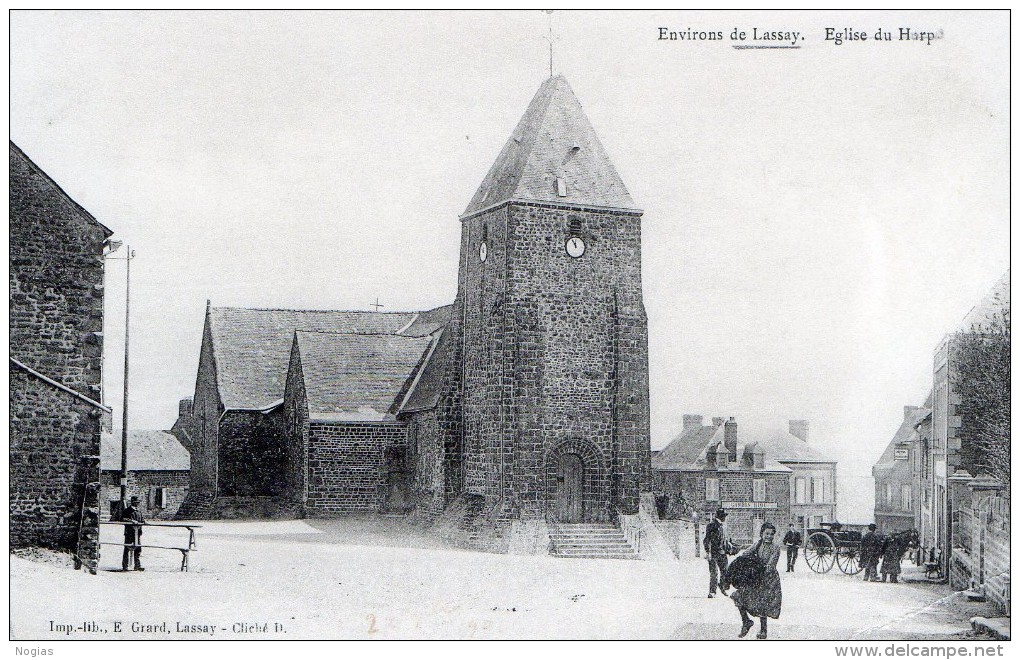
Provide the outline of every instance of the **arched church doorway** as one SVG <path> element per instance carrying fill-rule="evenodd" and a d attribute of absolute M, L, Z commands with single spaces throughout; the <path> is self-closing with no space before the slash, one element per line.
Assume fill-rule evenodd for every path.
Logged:
<path fill-rule="evenodd" d="M 557 485 L 555 501 L 556 519 L 562 523 L 574 523 L 583 521 L 583 498 L 584 466 L 581 457 L 574 453 L 565 453 L 560 455 L 557 468 Z"/>

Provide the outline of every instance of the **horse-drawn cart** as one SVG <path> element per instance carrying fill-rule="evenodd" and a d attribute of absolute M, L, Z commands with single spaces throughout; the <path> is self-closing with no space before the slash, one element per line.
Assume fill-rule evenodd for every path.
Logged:
<path fill-rule="evenodd" d="M 843 529 L 841 523 L 821 523 L 822 527 L 807 529 L 807 539 L 804 550 L 805 560 L 810 568 L 816 573 L 827 573 L 835 563 L 844 574 L 851 575 L 859 573 L 863 568 L 860 561 L 862 532 L 855 530 Z"/>

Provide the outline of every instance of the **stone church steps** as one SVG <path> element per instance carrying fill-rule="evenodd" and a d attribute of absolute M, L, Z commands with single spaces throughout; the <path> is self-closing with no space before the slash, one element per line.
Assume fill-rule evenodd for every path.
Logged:
<path fill-rule="evenodd" d="M 638 552 L 631 544 L 620 529 L 611 525 L 585 524 L 550 524 L 549 535 L 551 548 L 550 555 L 569 558 L 639 559 Z"/>

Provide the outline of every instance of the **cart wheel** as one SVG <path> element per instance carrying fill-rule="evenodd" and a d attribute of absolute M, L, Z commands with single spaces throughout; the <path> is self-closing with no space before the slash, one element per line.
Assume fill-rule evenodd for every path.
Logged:
<path fill-rule="evenodd" d="M 836 556 L 836 562 L 841 571 L 845 574 L 850 575 L 854 575 L 860 572 L 864 568 L 860 563 L 859 552 L 857 548 L 843 548 Z"/>
<path fill-rule="evenodd" d="M 810 568 L 817 573 L 826 573 L 832 568 L 835 557 L 835 545 L 831 537 L 827 534 L 823 532 L 814 532 L 808 538 L 805 548 L 805 560 Z"/>

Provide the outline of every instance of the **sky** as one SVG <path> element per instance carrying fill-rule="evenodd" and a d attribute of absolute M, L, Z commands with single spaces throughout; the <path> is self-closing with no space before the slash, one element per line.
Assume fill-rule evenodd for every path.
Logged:
<path fill-rule="evenodd" d="M 921 405 L 931 385 L 932 350 L 1009 267 L 1009 32 L 1006 12 L 664 12 L 634 13 L 554 12 L 553 70 L 566 76 L 637 205 L 642 208 L 642 273 L 649 327 L 652 448 L 661 448 L 679 433 L 683 413 L 735 417 L 747 433 L 809 419 L 812 444 L 840 461 L 844 519 L 865 519 L 871 506 L 870 468 L 897 429 L 906 405 Z M 11 12 L 10 138 L 75 199 L 137 252 L 131 267 L 130 427 L 170 428 L 180 398 L 193 394 L 205 305 L 366 310 L 378 299 L 387 311 L 423 310 L 452 302 L 456 294 L 460 215 L 549 70 L 549 15 L 540 11 L 478 13 L 106 12 Z M 105 399 L 119 424 L 123 374 L 124 261 L 107 264 Z M 799 33 L 798 49 L 733 48 L 790 42 L 753 41 L 753 29 Z M 675 32 L 720 32 L 723 40 L 659 39 L 663 27 Z M 826 41 L 826 28 L 866 32 L 869 41 Z M 900 28 L 939 35 L 933 41 L 899 40 Z M 734 29 L 748 33 L 746 41 L 730 41 Z M 893 40 L 873 40 L 880 28 Z"/>

